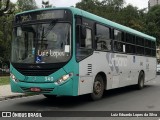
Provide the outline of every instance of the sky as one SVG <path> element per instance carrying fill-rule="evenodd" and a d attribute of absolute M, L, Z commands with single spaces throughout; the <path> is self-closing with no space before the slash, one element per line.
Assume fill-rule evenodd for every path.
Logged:
<path fill-rule="evenodd" d="M 57 7 L 62 7 L 75 6 L 76 3 L 82 0 L 49 0 L 50 2 L 50 4 L 52 4 Z M 139 8 L 140 9 L 147 8 L 148 6 L 148 1 L 150 0 L 125 0 L 126 2 L 126 4 L 130 4 Z M 41 5 L 42 0 L 34 0 L 36 1 L 38 6 L 42 6 Z M 12 2 L 16 2 L 18 0 L 11 0 Z"/>

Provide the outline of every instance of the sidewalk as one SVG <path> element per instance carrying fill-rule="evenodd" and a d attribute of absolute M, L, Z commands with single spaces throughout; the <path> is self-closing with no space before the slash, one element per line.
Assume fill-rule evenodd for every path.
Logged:
<path fill-rule="evenodd" d="M 25 96 L 25 94 L 19 93 L 12 93 L 11 90 L 10 85 L 3 85 L 1 86 L 0 87 L 0 101 L 9 99 L 19 97 Z"/>

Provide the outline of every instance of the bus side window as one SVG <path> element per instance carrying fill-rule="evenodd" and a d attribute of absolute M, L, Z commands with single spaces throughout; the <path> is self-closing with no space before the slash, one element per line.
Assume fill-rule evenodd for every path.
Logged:
<path fill-rule="evenodd" d="M 86 38 L 85 39 L 81 37 L 81 26 L 77 26 L 76 29 L 76 41 L 77 39 L 76 46 L 76 50 L 77 48 L 76 53 L 76 57 L 78 62 L 79 61 L 85 58 L 91 54 L 93 52 L 92 47 L 92 30 L 90 28 L 86 28 Z"/>
<path fill-rule="evenodd" d="M 111 32 L 110 28 L 107 27 L 99 24 L 96 24 L 96 50 L 103 51 L 110 51 L 111 49 L 111 45 L 110 32 Z"/>
<path fill-rule="evenodd" d="M 79 47 L 79 42 L 81 37 L 80 36 L 80 26 L 78 24 L 76 27 L 76 47 Z"/>
<path fill-rule="evenodd" d="M 122 41 L 122 32 L 117 30 L 114 30 L 114 40 L 121 41 Z"/>
<path fill-rule="evenodd" d="M 122 32 L 118 30 L 114 30 L 114 51 L 118 52 L 122 52 L 125 53 L 126 51 L 126 45 L 124 41 L 126 40 L 124 40 L 125 36 L 124 38 L 124 32 L 122 35 Z"/>
<path fill-rule="evenodd" d="M 86 28 L 86 33 L 85 46 L 87 49 L 92 49 L 92 38 L 91 29 Z"/>
<path fill-rule="evenodd" d="M 86 38 L 85 39 L 81 37 L 81 28 L 82 27 L 78 26 L 76 28 L 76 37 L 77 43 L 76 43 L 78 48 L 92 49 L 92 30 L 88 28 L 86 28 Z"/>

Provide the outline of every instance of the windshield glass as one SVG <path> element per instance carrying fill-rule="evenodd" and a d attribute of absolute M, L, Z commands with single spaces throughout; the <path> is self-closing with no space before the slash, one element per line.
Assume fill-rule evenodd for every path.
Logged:
<path fill-rule="evenodd" d="M 50 22 L 52 23 L 46 24 L 40 24 L 28 25 L 19 27 L 15 27 L 13 31 L 13 35 L 12 50 L 11 62 L 16 63 L 51 63 L 66 62 L 70 59 L 71 51 L 71 27 L 69 23 L 57 23 L 54 21 Z"/>

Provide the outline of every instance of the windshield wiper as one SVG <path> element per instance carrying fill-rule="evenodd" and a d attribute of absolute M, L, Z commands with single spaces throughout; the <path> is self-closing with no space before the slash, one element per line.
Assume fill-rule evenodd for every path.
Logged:
<path fill-rule="evenodd" d="M 42 35 L 45 35 L 41 37 L 43 38 L 46 37 L 54 27 L 57 23 L 58 19 L 55 19 L 51 21 L 45 32 L 44 33 L 44 26 L 43 29 L 44 34 L 43 32 Z"/>
<path fill-rule="evenodd" d="M 51 21 L 49 25 L 46 29 L 46 31 L 44 31 L 44 26 L 42 29 L 42 35 L 41 39 L 42 37 L 41 42 L 41 50 L 43 48 L 42 45 L 43 47 L 43 42 L 45 37 L 48 36 L 48 35 L 50 32 L 54 27 L 57 23 L 57 20 L 59 19 L 55 19 Z"/>

